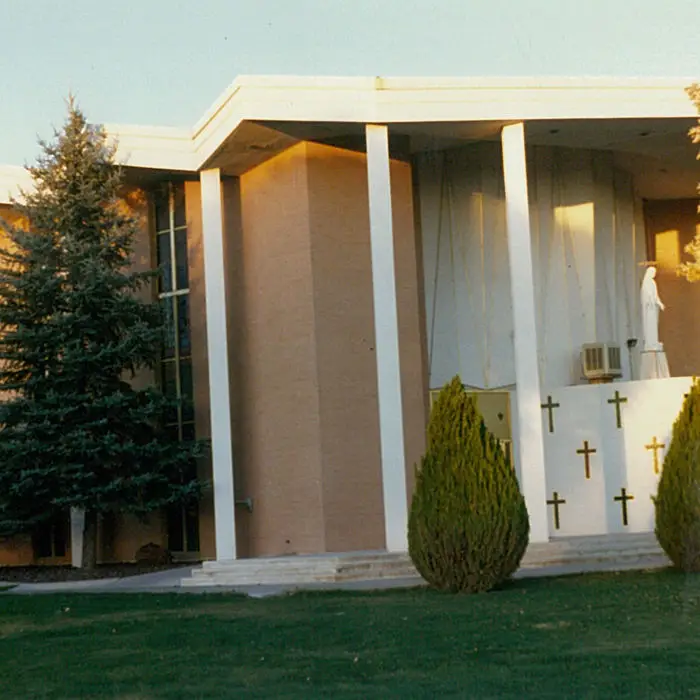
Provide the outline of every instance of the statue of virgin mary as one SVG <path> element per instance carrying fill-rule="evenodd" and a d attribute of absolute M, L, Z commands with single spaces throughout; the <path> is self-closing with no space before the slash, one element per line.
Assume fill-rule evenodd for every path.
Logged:
<path fill-rule="evenodd" d="M 656 270 L 655 266 L 650 266 L 646 270 L 641 287 L 642 326 L 643 334 L 643 351 L 662 351 L 663 347 L 659 340 L 658 331 L 659 311 L 666 309 L 659 297 L 657 287 L 655 280 Z"/>

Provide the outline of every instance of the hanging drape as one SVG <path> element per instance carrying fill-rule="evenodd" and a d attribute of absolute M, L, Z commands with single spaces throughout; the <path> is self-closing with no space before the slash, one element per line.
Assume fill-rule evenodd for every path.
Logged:
<path fill-rule="evenodd" d="M 579 149 L 536 147 L 527 151 L 540 374 L 543 387 L 569 385 L 581 381 L 579 354 L 582 343 L 600 341 L 618 342 L 622 348 L 628 378 L 626 340 L 637 337 L 639 266 L 645 252 L 641 204 L 635 196 L 631 176 L 615 168 L 612 153 Z M 465 385 L 489 389 L 514 386 L 513 323 L 500 144 L 482 141 L 463 148 L 423 153 L 417 159 L 420 204 L 430 381 L 431 387 L 439 387 L 459 372 Z"/>

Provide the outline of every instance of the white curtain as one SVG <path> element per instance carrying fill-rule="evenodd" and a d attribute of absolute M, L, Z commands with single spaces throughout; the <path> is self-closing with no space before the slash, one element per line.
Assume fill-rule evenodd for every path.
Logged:
<path fill-rule="evenodd" d="M 527 150 L 540 373 L 543 387 L 569 385 L 580 381 L 579 347 L 586 342 L 609 341 L 621 344 L 628 377 L 626 340 L 637 337 L 639 264 L 645 257 L 644 234 L 640 203 L 634 193 L 631 177 L 614 168 L 611 153 L 587 150 L 537 147 Z M 466 385 L 489 389 L 514 386 L 513 330 L 500 143 L 482 141 L 463 148 L 420 154 L 417 163 L 418 172 L 430 378 L 431 387 L 438 388 L 458 372 Z"/>

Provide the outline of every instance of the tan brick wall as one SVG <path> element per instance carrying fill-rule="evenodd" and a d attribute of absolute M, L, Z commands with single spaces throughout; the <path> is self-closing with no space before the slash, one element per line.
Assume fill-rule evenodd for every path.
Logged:
<path fill-rule="evenodd" d="M 391 161 L 393 220 L 396 251 L 396 269 L 401 371 L 409 504 L 414 484 L 414 467 L 425 452 L 428 409 L 428 382 L 427 343 L 422 282 L 423 277 L 419 233 L 415 225 L 415 213 L 413 207 L 413 188 L 411 167 L 407 162 Z"/>
<path fill-rule="evenodd" d="M 667 309 L 660 314 L 659 329 L 660 340 L 664 345 L 672 376 L 692 376 L 700 373 L 700 283 L 690 283 L 676 275 L 675 268 L 679 261 L 689 259 L 683 251 L 685 245 L 692 240 L 696 230 L 700 230 L 700 218 L 697 211 L 697 200 L 670 200 L 646 201 L 644 209 L 647 238 L 651 257 L 657 261 L 657 284 L 660 296 Z"/>
<path fill-rule="evenodd" d="M 254 513 L 237 511 L 238 545 L 242 556 L 378 548 L 384 545 L 367 185 L 365 155 L 322 145 L 302 143 L 240 177 L 240 195 L 233 181 L 225 187 L 228 292 L 236 490 L 239 498 L 253 497 Z M 427 394 L 410 165 L 392 161 L 392 173 L 408 481 L 412 483 L 413 465 L 423 452 Z"/>
<path fill-rule="evenodd" d="M 209 438 L 211 434 L 210 417 L 206 324 L 204 255 L 203 250 L 200 185 L 198 181 L 185 183 L 186 218 L 188 230 L 188 261 L 190 300 L 190 324 L 193 382 L 193 397 L 195 412 L 195 430 L 198 438 Z M 203 559 L 215 559 L 215 541 L 213 495 L 212 490 L 207 488 L 199 504 L 199 528 L 200 554 Z M 209 456 L 201 460 L 199 467 L 199 477 L 210 482 L 212 475 L 211 460 Z"/>
<path fill-rule="evenodd" d="M 327 551 L 383 548 L 384 536 L 377 398 L 377 385 L 369 228 L 365 155 L 318 144 L 307 144 L 307 153 L 314 306 L 319 387 L 323 481 L 324 525 Z"/>
<path fill-rule="evenodd" d="M 28 536 L 19 536 L 10 538 L 0 538 L 0 566 L 19 566 L 28 565 L 33 563 L 33 551 L 31 540 Z M 14 211 L 10 205 L 0 204 L 0 219 L 11 225 L 19 223 L 19 217 L 16 211 Z M 7 242 L 6 234 L 0 228 L 0 235 L 3 244 Z"/>
<path fill-rule="evenodd" d="M 0 566 L 25 566 L 34 563 L 33 554 L 33 549 L 30 536 L 18 536 L 14 537 L 0 539 Z"/>
<path fill-rule="evenodd" d="M 0 204 L 0 221 L 9 226 L 21 226 L 22 222 L 20 215 L 9 205 Z M 0 227 L 0 240 L 4 246 L 10 242 L 5 231 L 4 227 Z M 9 397 L 9 392 L 0 392 L 0 401 L 4 400 Z"/>
<path fill-rule="evenodd" d="M 237 241 L 229 234 L 228 261 L 238 256 L 237 275 L 231 279 L 233 305 L 240 315 L 231 332 L 235 361 L 231 378 L 238 422 L 237 432 L 242 438 L 236 454 L 239 497 L 254 499 L 254 511 L 249 517 L 242 552 L 250 556 L 324 551 L 324 540 L 319 410 L 307 181 L 306 144 L 298 145 L 240 177 L 242 232 Z"/>
<path fill-rule="evenodd" d="M 160 513 L 152 513 L 144 520 L 128 514 L 115 516 L 113 536 L 108 543 L 107 532 L 100 531 L 100 558 L 106 561 L 133 561 L 137 550 L 146 543 L 153 542 L 162 546 L 167 546 L 167 536 L 164 519 Z M 123 194 L 123 203 L 131 215 L 138 221 L 139 233 L 134 241 L 133 260 L 133 269 L 137 271 L 146 271 L 152 269 L 154 263 L 152 245 L 152 233 L 150 210 L 150 200 L 146 191 L 137 187 L 126 187 Z M 153 371 L 141 370 L 133 377 L 126 377 L 134 387 L 142 388 L 154 385 L 155 379 Z M 152 285 L 147 285 L 140 291 L 140 297 L 146 302 L 154 299 L 154 289 Z"/>
<path fill-rule="evenodd" d="M 121 516 L 116 519 L 115 536 L 108 549 L 101 547 L 100 559 L 119 561 L 133 560 L 136 550 L 143 544 L 153 541 L 165 545 L 165 531 L 160 514 L 154 514 L 145 522 L 131 516 Z M 140 230 L 140 234 L 135 241 L 134 250 L 134 268 L 138 270 L 149 270 L 152 264 L 148 198 L 144 191 L 138 188 L 125 188 L 123 198 L 124 207 L 137 219 Z M 20 565 L 32 563 L 33 554 L 30 540 L 24 536 L 0 542 L 0 565 Z M 134 378 L 128 377 L 134 385 L 141 387 L 152 384 L 154 379 L 152 372 L 141 371 Z M 16 222 L 18 218 L 8 205 L 0 205 L 0 217 L 11 222 Z M 141 293 L 145 299 L 151 298 L 153 291 L 146 287 Z M 102 532 L 99 539 L 104 540 Z"/>
<path fill-rule="evenodd" d="M 11 225 L 19 222 L 20 218 L 19 214 L 8 204 L 0 204 L 0 218 Z"/>
<path fill-rule="evenodd" d="M 165 547 L 167 546 L 167 536 L 164 519 L 157 511 L 142 519 L 130 514 L 119 514 L 114 517 L 114 539 L 108 543 L 104 527 L 100 527 L 100 561 L 128 562 L 134 561 L 136 553 L 141 546 L 152 542 Z"/>
<path fill-rule="evenodd" d="M 309 196 L 321 422 L 326 550 L 333 551 L 380 548 L 384 546 L 384 531 L 377 394 L 377 385 L 366 160 L 365 155 L 318 144 L 307 144 Z M 424 387 L 410 165 L 392 160 L 391 169 L 404 410 L 409 486 L 412 482 L 413 465 L 423 451 L 424 421 Z"/>
<path fill-rule="evenodd" d="M 236 508 L 239 555 L 243 556 L 378 548 L 384 545 L 366 171 L 365 155 L 318 144 L 300 144 L 239 178 L 224 181 L 223 191 L 235 473 L 237 498 L 254 498 L 254 513 Z M 423 452 L 427 392 L 417 236 L 414 221 L 410 164 L 396 161 L 391 165 L 408 481 L 412 484 L 413 465 Z M 209 400 L 200 191 L 198 182 L 186 183 L 193 367 L 197 434 L 210 436 Z M 117 518 L 107 559 L 131 559 L 140 545 L 150 541 L 166 544 L 163 520 L 154 514 L 146 524 L 129 517 Z M 125 199 L 141 220 L 142 236 L 137 240 L 135 260 L 137 268 L 151 267 L 152 255 L 147 198 L 133 190 Z M 200 543 L 203 558 L 215 557 L 213 501 L 209 492 L 200 507 Z M 207 479 L 211 474 L 211 463 L 204 461 L 201 474 Z M 140 376 L 139 384 L 153 381 L 153 376 Z"/>

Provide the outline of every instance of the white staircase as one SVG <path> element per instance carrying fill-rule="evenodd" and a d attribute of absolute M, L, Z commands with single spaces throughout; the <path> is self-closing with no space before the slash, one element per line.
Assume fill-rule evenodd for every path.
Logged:
<path fill-rule="evenodd" d="M 379 551 L 290 556 L 244 559 L 228 562 L 210 561 L 193 570 L 190 577 L 182 580 L 181 585 L 185 587 L 292 585 L 360 581 L 415 579 L 418 585 L 421 580 L 407 553 L 390 553 Z M 545 543 L 529 545 L 518 575 L 527 576 L 597 570 L 645 569 L 664 566 L 669 563 L 652 533 L 562 538 Z"/>
<path fill-rule="evenodd" d="M 417 578 L 418 574 L 407 554 L 377 551 L 330 554 L 286 556 L 237 560 L 233 562 L 207 561 L 199 568 L 192 571 L 191 578 L 182 579 L 182 586 L 239 586 L 301 584 L 382 579 Z"/>
<path fill-rule="evenodd" d="M 635 533 L 629 534 L 572 537 L 552 539 L 549 543 L 530 544 L 521 564 L 521 573 L 559 567 L 569 567 L 582 571 L 607 569 L 608 570 L 666 566 L 670 564 L 653 533 Z"/>

